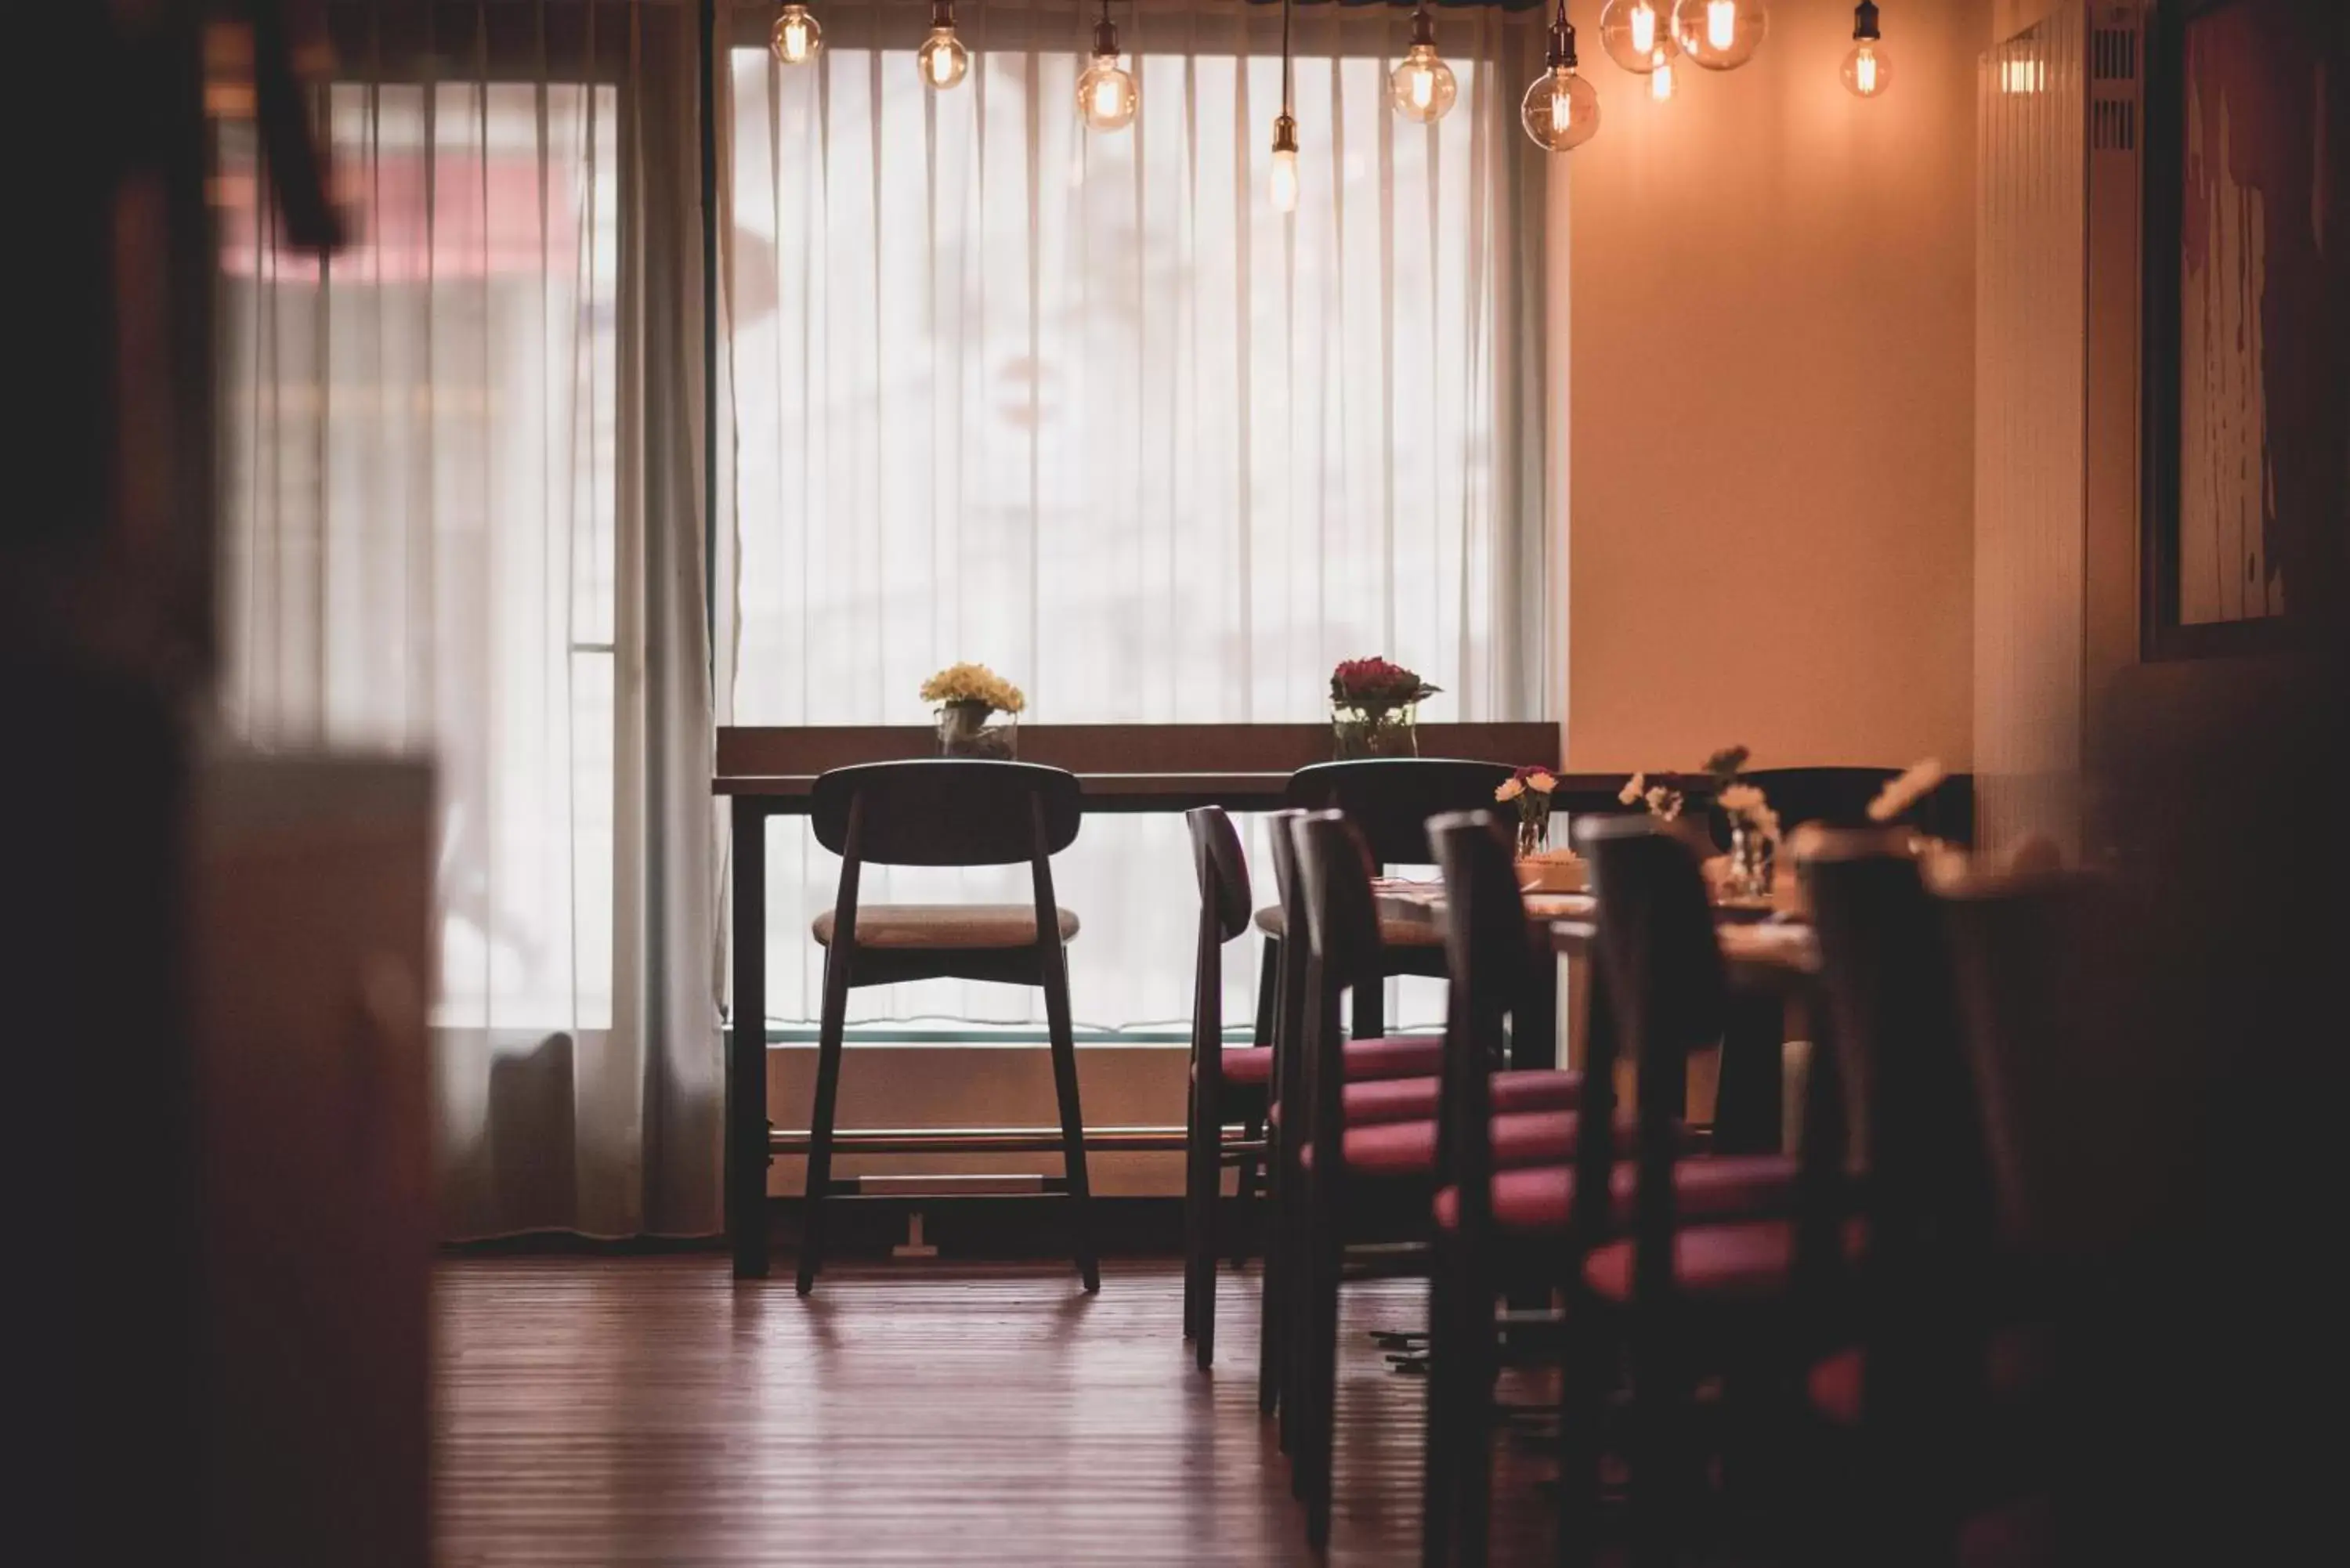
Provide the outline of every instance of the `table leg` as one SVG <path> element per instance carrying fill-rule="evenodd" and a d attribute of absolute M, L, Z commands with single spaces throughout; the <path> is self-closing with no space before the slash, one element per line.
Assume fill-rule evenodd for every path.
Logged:
<path fill-rule="evenodd" d="M 733 877 L 732 1030 L 726 1061 L 725 1210 L 735 1278 L 764 1278 L 769 1272 L 766 1181 L 769 1162 L 766 1061 L 764 1033 L 765 839 L 767 814 L 763 802 L 738 796 L 733 806 L 732 842 Z"/>

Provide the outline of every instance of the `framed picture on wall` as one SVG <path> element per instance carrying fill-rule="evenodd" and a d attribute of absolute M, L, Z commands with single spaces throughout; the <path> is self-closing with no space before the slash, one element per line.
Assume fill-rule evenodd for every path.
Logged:
<path fill-rule="evenodd" d="M 2145 653 L 2154 659 L 2280 648 L 2317 574 L 2350 577 L 2350 207 L 2343 194 L 2350 177 L 2350 5 L 2333 0 L 2168 0 L 2155 8 L 2147 72 L 2145 228 Z"/>

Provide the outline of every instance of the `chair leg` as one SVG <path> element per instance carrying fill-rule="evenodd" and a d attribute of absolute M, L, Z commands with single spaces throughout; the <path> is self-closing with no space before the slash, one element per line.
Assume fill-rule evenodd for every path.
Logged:
<path fill-rule="evenodd" d="M 1246 1210 L 1260 1195 L 1265 1166 L 1263 1155 L 1243 1157 L 1237 1165 L 1235 1175 L 1235 1202 L 1238 1210 Z M 1266 1118 L 1262 1113 L 1249 1115 L 1244 1123 L 1243 1137 L 1251 1142 L 1262 1145 L 1266 1136 Z M 1246 1261 L 1246 1248 L 1238 1225 L 1232 1227 L 1230 1259 L 1234 1270 L 1243 1269 Z"/>
<path fill-rule="evenodd" d="M 1335 1229 L 1336 1218 L 1318 1202 L 1308 1222 L 1313 1231 L 1305 1249 L 1310 1258 L 1310 1295 L 1305 1304 L 1305 1353 L 1298 1379 L 1305 1407 L 1305 1432 L 1300 1444 L 1304 1500 L 1306 1508 L 1308 1544 L 1317 1552 L 1328 1545 L 1333 1510 L 1336 1397 L 1340 1282 L 1344 1249 Z"/>
<path fill-rule="evenodd" d="M 810 1122 L 810 1141 L 804 1200 L 804 1220 L 796 1271 L 796 1293 L 804 1297 L 811 1292 L 821 1260 L 825 1208 L 828 1192 L 838 1084 L 843 1050 L 849 961 L 837 948 L 827 950 L 816 1079 Z"/>
<path fill-rule="evenodd" d="M 1608 1395 L 1609 1340 L 1599 1330 L 1591 1303 L 1571 1289 L 1567 1302 L 1562 1353 L 1561 1397 L 1558 1435 L 1559 1507 L 1556 1535 L 1557 1568 L 1587 1568 L 1596 1558 L 1601 1472 L 1607 1446 L 1605 1427 Z"/>
<path fill-rule="evenodd" d="M 1440 1238 L 1430 1288 L 1430 1334 L 1423 1500 L 1422 1562 L 1429 1568 L 1454 1563 L 1471 1568 L 1485 1562 L 1491 1486 L 1491 1407 L 1494 1344 L 1493 1302 L 1478 1260 L 1468 1254 L 1461 1237 Z"/>
<path fill-rule="evenodd" d="M 1091 1293 L 1099 1290 L 1099 1273 L 1093 1241 L 1089 1188 L 1066 961 L 1056 944 L 1047 943 L 1045 950 L 1044 982 L 1056 1095 L 1062 1128 L 1066 1183 L 1070 1207 L 1073 1251 L 1084 1290 Z"/>
<path fill-rule="evenodd" d="M 1267 1164 L 1267 1201 L 1261 1229 L 1263 1257 L 1260 1310 L 1258 1400 L 1260 1417 L 1273 1417 L 1279 1406 L 1280 1381 L 1284 1372 L 1284 1304 L 1288 1262 L 1287 1240 L 1284 1231 L 1286 1198 L 1292 1190 L 1286 1173 L 1286 1158 L 1278 1131 L 1269 1131 Z"/>
<path fill-rule="evenodd" d="M 1192 1171 L 1188 1184 L 1197 1199 L 1191 1224 L 1191 1255 L 1187 1260 L 1187 1289 L 1196 1297 L 1193 1334 L 1196 1365 L 1203 1371 L 1211 1367 L 1214 1351 L 1217 1283 L 1217 1217 L 1221 1199 L 1222 1124 L 1220 1085 L 1202 1074 L 1193 1092 L 1195 1125 L 1189 1151 Z"/>
<path fill-rule="evenodd" d="M 1635 1568 L 1672 1568 L 1677 1557 L 1677 1543 L 1690 1497 L 1687 1451 L 1689 1389 L 1681 1348 L 1669 1326 L 1649 1314 L 1633 1327 L 1632 1401 L 1629 1422 L 1631 1562 Z"/>
<path fill-rule="evenodd" d="M 1200 1191 L 1201 1123 L 1196 1053 L 1187 1096 L 1187 1108 L 1184 1181 L 1184 1235 L 1185 1261 L 1182 1309 L 1183 1336 L 1188 1342 L 1196 1336 L 1198 1322 L 1199 1289 L 1198 1265 L 1202 1199 Z"/>

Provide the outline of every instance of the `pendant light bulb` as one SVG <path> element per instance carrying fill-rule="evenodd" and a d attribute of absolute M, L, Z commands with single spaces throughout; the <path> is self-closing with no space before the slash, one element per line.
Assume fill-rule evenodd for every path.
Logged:
<path fill-rule="evenodd" d="M 1389 99 L 1398 114 L 1419 123 L 1431 123 L 1442 118 L 1456 99 L 1457 83 L 1453 73 L 1438 54 L 1435 45 L 1434 24 L 1423 0 L 1415 11 L 1410 46 L 1389 77 Z"/>
<path fill-rule="evenodd" d="M 1669 59 L 1660 48 L 1656 53 L 1652 68 L 1648 76 L 1650 99 L 1657 102 L 1666 102 L 1673 98 L 1675 91 L 1675 70 Z"/>
<path fill-rule="evenodd" d="M 1767 33 L 1769 21 L 1765 0 L 1677 0 L 1674 10 L 1672 34 L 1680 49 L 1700 67 L 1714 70 L 1731 70 L 1750 61 L 1761 47 Z"/>
<path fill-rule="evenodd" d="M 1522 102 L 1522 124 L 1536 144 L 1553 152 L 1569 151 L 1589 140 L 1599 127 L 1599 104 L 1596 89 L 1578 73 L 1574 26 L 1566 19 L 1565 0 L 1561 0 L 1550 32 L 1545 70 L 1528 88 Z"/>
<path fill-rule="evenodd" d="M 1845 86 L 1854 96 L 1866 99 L 1881 95 L 1891 83 L 1891 63 L 1881 44 L 1877 5 L 1874 0 L 1864 0 L 1856 9 L 1855 47 L 1845 57 L 1840 74 Z"/>
<path fill-rule="evenodd" d="M 1295 119 L 1284 112 L 1276 119 L 1269 186 L 1270 200 L 1275 211 L 1286 214 L 1295 213 L 1298 204 L 1300 191 L 1297 148 Z"/>
<path fill-rule="evenodd" d="M 1609 0 L 1600 17 L 1600 36 L 1603 49 L 1617 65 L 1634 74 L 1648 75 L 1667 65 L 1681 50 L 1672 26 L 1673 0 Z M 1669 87 L 1662 96 L 1669 96 Z"/>
<path fill-rule="evenodd" d="M 1124 129 L 1133 121 L 1139 101 L 1134 78 L 1120 61 L 1118 32 L 1110 18 L 1108 0 L 1102 0 L 1100 19 L 1096 27 L 1091 64 L 1077 82 L 1077 103 L 1082 119 L 1094 131 L 1113 132 Z"/>
<path fill-rule="evenodd" d="M 917 63 L 923 84 L 934 90 L 949 90 L 961 83 L 969 70 L 969 51 L 956 35 L 953 0 L 934 0 L 932 6 L 932 24 L 927 37 L 917 52 Z"/>
<path fill-rule="evenodd" d="M 783 6 L 771 32 L 771 52 L 780 63 L 789 66 L 804 65 L 813 60 L 821 47 L 821 27 L 804 4 L 791 3 Z"/>

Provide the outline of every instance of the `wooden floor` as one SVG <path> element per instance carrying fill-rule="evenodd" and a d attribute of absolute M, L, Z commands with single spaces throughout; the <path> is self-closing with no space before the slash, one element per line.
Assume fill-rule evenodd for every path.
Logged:
<path fill-rule="evenodd" d="M 1083 1297 L 1066 1266 L 983 1272 L 840 1268 L 804 1302 L 787 1278 L 737 1285 L 718 1256 L 452 1261 L 439 1274 L 438 1535 L 442 1568 L 526 1564 L 1042 1564 L 1282 1563 L 1312 1562 L 1270 1428 L 1255 1414 L 1255 1277 L 1225 1273 L 1216 1371 L 1197 1373 L 1180 1334 L 1180 1278 L 1174 1264 L 1108 1266 L 1099 1296 Z M 1420 1325 L 1425 1287 L 1388 1281 L 1348 1288 L 1333 1563 L 1416 1563 L 1422 1383 L 1388 1370 L 1367 1331 Z M 1534 1494 L 1539 1451 L 1503 1441 L 1497 1562 L 1541 1562 L 1548 1552 L 1546 1510 Z"/>

